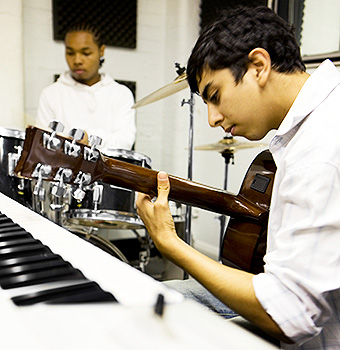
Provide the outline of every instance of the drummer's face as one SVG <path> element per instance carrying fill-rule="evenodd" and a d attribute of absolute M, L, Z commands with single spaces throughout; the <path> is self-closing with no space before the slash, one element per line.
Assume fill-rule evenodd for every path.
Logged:
<path fill-rule="evenodd" d="M 66 58 L 72 77 L 79 82 L 90 86 L 96 83 L 100 80 L 99 68 L 100 58 L 104 53 L 105 46 L 103 45 L 99 48 L 93 39 L 93 35 L 85 31 L 69 32 L 65 38 Z"/>

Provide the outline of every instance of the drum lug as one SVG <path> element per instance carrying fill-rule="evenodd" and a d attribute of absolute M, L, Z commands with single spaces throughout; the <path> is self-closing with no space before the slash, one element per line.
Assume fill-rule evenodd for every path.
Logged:
<path fill-rule="evenodd" d="M 14 170 L 16 166 L 21 155 L 23 149 L 22 146 L 18 145 L 20 146 L 14 146 L 15 149 L 17 149 L 17 153 L 9 153 L 8 156 L 8 175 L 12 177 L 16 176 Z"/>
<path fill-rule="evenodd" d="M 102 202 L 103 185 L 95 184 L 93 188 L 93 195 L 94 211 L 97 211 L 98 209 L 98 204 L 101 204 Z"/>
<path fill-rule="evenodd" d="M 91 175 L 88 173 L 79 172 L 77 175 L 75 180 L 74 183 L 78 185 L 78 189 L 77 187 L 72 193 L 72 195 L 76 200 L 80 201 L 84 198 L 86 193 L 85 192 L 82 188 L 84 187 L 82 186 L 88 185 L 91 181 Z"/>

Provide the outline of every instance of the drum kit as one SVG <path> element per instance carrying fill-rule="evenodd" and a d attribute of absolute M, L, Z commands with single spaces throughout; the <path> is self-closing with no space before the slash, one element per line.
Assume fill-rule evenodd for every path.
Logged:
<path fill-rule="evenodd" d="M 137 214 L 135 202 L 137 194 L 133 191 L 101 182 L 95 182 L 85 188 L 85 195 L 82 200 L 76 199 L 72 196 L 72 185 L 68 185 L 68 189 L 62 198 L 53 194 L 53 183 L 46 181 L 38 185 L 42 188 L 37 192 L 37 179 L 23 179 L 16 176 L 14 170 L 20 156 L 25 138 L 25 131 L 0 127 L 0 191 L 11 198 L 26 206 L 59 225 L 84 238 L 122 260 L 128 262 L 125 256 L 112 242 L 101 237 L 94 232 L 101 228 L 112 229 L 133 230 L 140 239 L 137 230 L 146 228 Z M 157 90 L 134 104 L 133 108 L 138 108 L 167 97 L 188 87 L 185 70 L 176 63 L 178 77 L 172 82 Z M 219 151 L 226 161 L 225 190 L 227 183 L 227 166 L 237 150 L 261 146 L 262 144 L 237 142 L 232 136 L 228 136 L 214 144 L 203 145 L 195 147 L 196 150 Z M 105 149 L 101 152 L 108 157 L 151 169 L 151 159 L 145 155 L 131 150 L 117 149 Z M 191 208 L 187 207 L 184 215 L 182 204 L 170 202 L 170 208 L 177 228 L 182 231 L 185 226 L 185 232 L 179 233 L 186 242 L 190 242 Z M 182 101 L 182 106 L 187 102 L 190 106 L 189 146 L 188 167 L 188 180 L 192 180 L 193 127 L 193 114 L 194 97 L 192 93 L 189 101 Z M 144 258 L 139 267 L 142 271 L 148 263 L 144 253 Z M 146 250 L 151 247 L 148 243 Z"/>

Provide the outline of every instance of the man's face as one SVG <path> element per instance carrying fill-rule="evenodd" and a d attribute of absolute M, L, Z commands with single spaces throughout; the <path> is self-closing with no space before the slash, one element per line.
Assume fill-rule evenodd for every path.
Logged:
<path fill-rule="evenodd" d="M 72 77 L 79 82 L 91 86 L 100 80 L 100 76 L 98 72 L 99 68 L 100 57 L 104 55 L 104 45 L 100 49 L 95 43 L 91 34 L 85 31 L 69 32 L 65 38 L 66 58 Z"/>
<path fill-rule="evenodd" d="M 225 132 L 229 132 L 234 136 L 243 136 L 250 140 L 258 140 L 263 138 L 270 130 L 278 127 L 273 119 L 268 107 L 263 89 L 258 83 L 256 77 L 256 73 L 254 69 L 248 69 L 241 81 L 236 85 L 235 79 L 230 69 L 212 70 L 208 67 L 203 70 L 201 78 L 198 84 L 200 94 L 207 106 L 209 123 L 211 127 L 221 126 Z"/>

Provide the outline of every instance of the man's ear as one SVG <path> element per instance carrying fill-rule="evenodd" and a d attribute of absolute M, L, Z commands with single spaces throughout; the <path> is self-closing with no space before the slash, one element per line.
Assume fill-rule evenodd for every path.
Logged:
<path fill-rule="evenodd" d="M 256 75 L 256 78 L 258 82 L 261 87 L 264 87 L 268 80 L 271 70 L 271 59 L 269 54 L 265 49 L 261 48 L 255 48 L 249 53 L 248 57 L 250 61 L 249 63 L 248 70 L 251 66 L 253 68 Z"/>
<path fill-rule="evenodd" d="M 103 57 L 104 57 L 104 53 L 106 46 L 107 45 L 102 44 L 104 45 L 101 45 L 100 49 L 99 47 L 100 56 Z"/>

